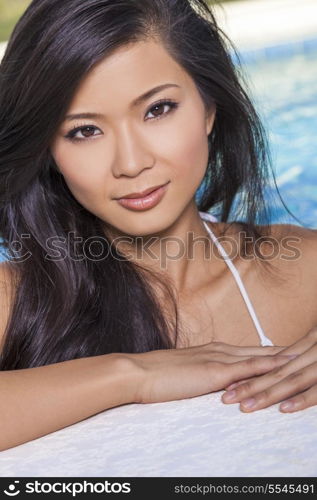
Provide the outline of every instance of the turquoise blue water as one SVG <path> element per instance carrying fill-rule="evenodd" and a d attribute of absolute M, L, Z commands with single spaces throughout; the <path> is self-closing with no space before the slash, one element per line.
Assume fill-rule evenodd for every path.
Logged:
<path fill-rule="evenodd" d="M 245 65 L 246 72 L 254 101 L 263 121 L 269 137 L 273 160 L 273 164 L 279 190 L 287 206 L 292 212 L 305 226 L 317 228 L 317 76 L 317 49 L 285 57 L 259 60 Z M 300 224 L 289 217 L 282 206 L 274 210 L 274 222 L 291 222 L 295 224 Z"/>

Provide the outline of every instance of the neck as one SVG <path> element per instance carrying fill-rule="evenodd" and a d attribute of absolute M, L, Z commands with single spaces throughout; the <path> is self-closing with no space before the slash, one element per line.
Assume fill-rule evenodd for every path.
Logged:
<path fill-rule="evenodd" d="M 131 260 L 145 268 L 156 272 L 170 281 L 179 293 L 192 292 L 211 279 L 211 268 L 219 267 L 219 261 L 213 254 L 212 250 L 213 244 L 195 203 L 191 203 L 170 226 L 159 233 L 134 238 L 132 243 L 125 243 L 119 247 L 120 253 L 127 256 Z"/>

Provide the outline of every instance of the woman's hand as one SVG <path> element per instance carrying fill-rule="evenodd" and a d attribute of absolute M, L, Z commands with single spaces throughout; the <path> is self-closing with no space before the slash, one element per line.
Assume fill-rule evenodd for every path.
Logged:
<path fill-rule="evenodd" d="M 207 344 L 186 348 L 161 350 L 132 354 L 123 354 L 133 362 L 134 369 L 134 384 L 136 388 L 134 399 L 134 403 L 154 403 L 194 397 L 223 389 L 228 385 L 243 378 L 257 376 L 273 370 L 290 361 L 289 356 L 281 356 L 277 354 L 285 347 L 244 347 L 234 346 L 218 342 L 212 342 Z"/>
<path fill-rule="evenodd" d="M 297 357 L 284 366 L 275 368 L 270 372 L 264 375 L 246 380 L 242 380 L 226 387 L 226 392 L 222 397 L 223 403 L 240 403 L 240 409 L 245 412 L 249 412 L 267 407 L 273 404 L 284 401 L 279 407 L 280 411 L 287 412 L 295 412 L 312 406 L 317 405 L 317 327 L 315 327 L 304 337 L 290 346 L 280 351 L 281 354 L 296 355 Z"/>

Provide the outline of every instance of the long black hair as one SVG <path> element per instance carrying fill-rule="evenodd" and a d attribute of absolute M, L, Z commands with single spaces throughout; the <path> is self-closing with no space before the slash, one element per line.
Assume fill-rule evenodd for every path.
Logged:
<path fill-rule="evenodd" d="M 213 129 L 208 138 L 209 157 L 198 206 L 200 212 L 218 207 L 220 221 L 229 221 L 236 196 L 242 193 L 241 200 L 234 208 L 236 220 L 243 214 L 246 234 L 255 240 L 260 236 L 257 226 L 259 213 L 263 224 L 267 211 L 263 190 L 269 171 L 268 149 L 264 131 L 252 103 L 243 87 L 229 51 L 228 40 L 218 26 L 210 7 L 202 0 L 37 0 L 33 0 L 14 28 L 0 66 L 0 232 L 5 248 L 9 251 L 20 243 L 24 251 L 19 262 L 7 261 L 16 284 L 11 316 L 7 326 L 0 361 L 0 370 L 8 370 L 39 366 L 71 359 L 115 352 L 142 352 L 175 347 L 178 329 L 177 303 L 172 287 L 158 277 L 153 287 L 155 274 L 124 258 L 113 247 L 104 259 L 81 259 L 82 249 L 81 244 L 69 245 L 69 239 L 80 237 L 83 243 L 92 236 L 104 238 L 104 222 L 84 208 L 73 196 L 54 162 L 48 146 L 61 123 L 80 82 L 94 65 L 125 44 L 155 37 L 193 79 L 207 109 L 215 102 L 217 111 Z M 62 259 L 48 259 L 46 242 L 53 236 L 58 238 Z"/>

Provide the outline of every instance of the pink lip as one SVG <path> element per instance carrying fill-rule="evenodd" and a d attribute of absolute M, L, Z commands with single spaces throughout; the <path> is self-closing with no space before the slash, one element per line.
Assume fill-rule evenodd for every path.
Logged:
<path fill-rule="evenodd" d="M 156 185 L 141 192 L 126 194 L 128 195 L 124 195 L 119 198 L 115 198 L 118 199 L 123 199 L 121 198 L 127 199 L 134 198 L 134 199 L 138 198 L 142 198 L 149 194 L 155 190 L 162 186 L 163 185 Z"/>
<path fill-rule="evenodd" d="M 159 187 L 145 196 L 137 198 L 121 198 L 117 200 L 119 204 L 126 208 L 136 211 L 143 211 L 152 208 L 158 204 L 163 197 L 167 189 L 168 183 Z"/>

